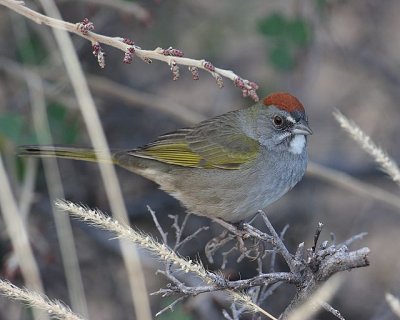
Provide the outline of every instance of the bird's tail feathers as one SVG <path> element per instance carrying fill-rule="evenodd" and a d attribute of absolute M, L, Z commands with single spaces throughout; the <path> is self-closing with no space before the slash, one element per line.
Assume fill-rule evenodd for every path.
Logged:
<path fill-rule="evenodd" d="M 33 157 L 52 157 L 69 159 L 96 162 L 102 161 L 103 162 L 108 162 L 105 156 L 100 152 L 95 151 L 89 148 L 81 148 L 61 146 L 56 146 L 30 145 L 26 145 L 18 147 L 18 155 L 26 157 L 26 156 Z M 112 162 L 115 163 L 115 161 L 112 157 Z"/>

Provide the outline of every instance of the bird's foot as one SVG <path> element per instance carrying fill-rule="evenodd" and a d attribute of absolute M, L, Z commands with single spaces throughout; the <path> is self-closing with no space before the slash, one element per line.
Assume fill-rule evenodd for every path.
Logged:
<path fill-rule="evenodd" d="M 218 223 L 230 232 L 235 235 L 245 240 L 245 239 L 254 238 L 261 241 L 267 241 L 271 239 L 271 237 L 258 229 L 249 224 L 242 221 L 235 223 L 232 224 L 223 220 L 223 219 L 218 218 L 214 218 L 213 220 Z"/>
<path fill-rule="evenodd" d="M 265 253 L 265 241 L 269 241 L 270 237 L 256 228 L 242 221 L 241 222 L 232 224 L 216 217 L 214 220 L 226 229 L 218 236 L 210 240 L 205 247 L 205 252 L 210 263 L 214 263 L 213 257 L 216 251 L 232 240 L 236 240 L 236 246 L 227 251 L 222 253 L 223 257 L 223 265 L 225 265 L 227 257 L 230 254 L 234 251 L 238 250 L 240 254 L 239 258 L 236 261 L 239 262 L 245 258 L 255 260 Z M 244 240 L 252 240 L 253 244 L 247 248 Z"/>
<path fill-rule="evenodd" d="M 243 223 L 243 229 L 249 236 L 254 238 L 260 241 L 271 241 L 272 239 L 273 238 L 269 235 L 252 226 L 251 224 L 247 223 Z"/>

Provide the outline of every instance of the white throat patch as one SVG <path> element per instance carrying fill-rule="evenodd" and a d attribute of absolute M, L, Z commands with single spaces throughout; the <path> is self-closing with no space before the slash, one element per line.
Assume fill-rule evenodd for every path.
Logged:
<path fill-rule="evenodd" d="M 304 135 L 295 135 L 295 137 L 291 140 L 290 144 L 289 151 L 294 154 L 301 154 L 305 146 L 306 140 Z"/>

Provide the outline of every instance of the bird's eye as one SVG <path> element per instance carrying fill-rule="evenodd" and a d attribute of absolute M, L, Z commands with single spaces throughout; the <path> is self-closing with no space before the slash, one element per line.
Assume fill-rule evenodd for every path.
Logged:
<path fill-rule="evenodd" d="M 284 121 L 282 117 L 277 115 L 273 117 L 273 124 L 277 127 L 281 127 L 283 125 Z"/>

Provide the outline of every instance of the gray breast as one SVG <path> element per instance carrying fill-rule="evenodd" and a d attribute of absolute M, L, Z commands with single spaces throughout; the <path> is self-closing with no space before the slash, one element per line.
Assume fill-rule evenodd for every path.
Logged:
<path fill-rule="evenodd" d="M 160 181 L 161 188 L 180 200 L 189 211 L 199 215 L 211 217 L 218 217 L 231 222 L 243 220 L 254 215 L 258 210 L 262 209 L 277 200 L 294 186 L 303 177 L 306 166 L 306 154 L 295 155 L 288 152 L 275 153 L 272 158 L 270 152 L 264 150 L 257 159 L 237 170 L 207 169 L 174 169 L 173 176 L 169 175 Z"/>

